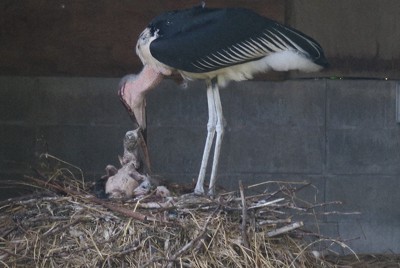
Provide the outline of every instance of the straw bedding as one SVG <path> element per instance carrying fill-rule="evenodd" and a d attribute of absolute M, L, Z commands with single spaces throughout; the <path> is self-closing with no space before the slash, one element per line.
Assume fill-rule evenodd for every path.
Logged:
<path fill-rule="evenodd" d="M 325 213 L 329 204 L 310 204 L 299 199 L 296 194 L 301 190 L 312 186 L 306 183 L 267 182 L 246 187 L 240 184 L 237 191 L 223 194 L 213 198 L 182 195 L 177 187 L 169 186 L 173 193 L 173 197 L 158 197 L 151 193 L 136 199 L 122 200 L 98 199 L 92 193 L 92 183 L 84 181 L 80 173 L 75 174 L 68 168 L 59 166 L 51 171 L 39 172 L 37 176 L 26 177 L 24 184 L 37 189 L 33 194 L 0 202 L 0 263 L 6 267 L 204 267 L 335 267 L 332 263 L 316 257 L 316 252 L 328 252 L 328 246 L 334 244 L 345 247 L 344 243 L 326 238 L 319 234 L 307 231 L 307 216 L 316 219 Z"/>

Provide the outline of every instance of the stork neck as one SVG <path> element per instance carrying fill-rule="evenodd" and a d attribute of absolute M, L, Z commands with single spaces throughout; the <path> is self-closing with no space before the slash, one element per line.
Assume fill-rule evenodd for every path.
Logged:
<path fill-rule="evenodd" d="M 159 72 L 155 70 L 151 67 L 147 65 L 145 65 L 143 69 L 140 73 L 138 77 L 137 82 L 141 85 L 139 90 L 141 91 L 139 92 L 144 94 L 155 87 L 162 81 L 163 75 Z"/>

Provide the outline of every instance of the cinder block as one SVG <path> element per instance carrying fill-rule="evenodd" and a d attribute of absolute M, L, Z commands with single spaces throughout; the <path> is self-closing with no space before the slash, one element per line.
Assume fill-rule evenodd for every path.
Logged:
<path fill-rule="evenodd" d="M 350 176 L 335 176 L 327 178 L 326 183 L 326 199 L 342 201 L 343 205 L 340 211 L 349 212 L 361 212 L 361 215 L 340 216 L 332 215 L 328 217 L 328 221 L 355 221 L 359 220 L 363 222 L 378 221 L 384 224 L 393 224 L 399 226 L 400 222 L 400 212 L 398 208 L 400 201 L 400 195 L 397 193 L 400 186 L 399 176 L 368 175 L 352 175 Z"/>
<path fill-rule="evenodd" d="M 296 127 L 300 128 L 315 127 L 319 127 L 324 125 L 325 101 L 325 84 L 324 80 L 304 80 L 306 81 L 264 82 L 250 81 L 235 83 L 233 82 L 225 88 L 221 90 L 224 113 L 229 127 L 234 128 L 248 128 L 259 127 L 272 128 L 276 126 Z"/>
<path fill-rule="evenodd" d="M 3 125 L 0 129 L 0 168 L 4 173 L 11 172 L 23 173 L 29 171 L 31 165 L 34 160 L 35 156 L 36 130 L 34 127 L 25 126 L 21 125 Z"/>
<path fill-rule="evenodd" d="M 4 122 L 34 125 L 77 125 L 81 124 L 86 125 L 133 125 L 129 117 L 127 112 L 121 103 L 117 93 L 119 79 L 95 78 L 71 78 L 49 77 L 38 77 L 34 78 L 24 77 L 0 77 L 1 90 L 0 107 L 0 120 Z"/>
<path fill-rule="evenodd" d="M 182 126 L 189 127 L 199 126 L 206 128 L 208 118 L 208 114 L 206 90 L 206 86 L 204 82 L 195 81 L 191 82 L 188 82 L 187 87 L 172 80 L 164 80 L 157 89 L 150 91 L 146 98 L 148 121 L 148 128 L 161 126 L 170 127 L 178 127 Z"/>
<path fill-rule="evenodd" d="M 202 127 L 149 127 L 148 132 L 148 145 L 150 153 L 150 156 L 154 172 L 163 174 L 174 173 L 197 173 L 200 167 L 203 152 L 203 148 L 206 136 L 206 129 Z"/>
<path fill-rule="evenodd" d="M 32 92 L 34 92 L 37 87 L 37 80 L 33 78 L 21 77 L 0 76 L 0 121 L 5 122 L 10 122 L 18 124 L 29 123 L 31 120 L 32 116 L 34 116 L 36 111 L 33 109 L 34 103 L 32 100 L 33 96 Z"/>
<path fill-rule="evenodd" d="M 400 223 L 398 219 L 393 222 L 380 221 L 380 219 L 375 219 L 371 221 L 341 221 L 339 224 L 339 228 L 340 236 L 343 240 L 347 240 L 345 244 L 354 251 L 358 253 L 372 253 L 377 254 L 382 253 L 387 254 L 391 254 L 400 252 L 400 229 L 399 227 Z M 350 250 L 345 249 L 345 254 L 351 254 Z"/>
<path fill-rule="evenodd" d="M 111 164 L 119 166 L 118 155 L 123 155 L 123 139 L 128 129 L 121 127 L 107 127 L 75 126 L 43 126 L 38 131 L 42 137 L 42 139 L 46 141 L 49 153 L 59 158 L 80 168 L 85 172 L 102 172 L 107 164 Z"/>
<path fill-rule="evenodd" d="M 327 178 L 326 193 L 327 200 L 335 200 L 342 201 L 343 205 L 337 208 L 338 211 L 347 212 L 360 212 L 360 215 L 330 215 L 327 220 L 330 222 L 338 222 L 340 238 L 347 241 L 346 244 L 353 250 L 358 253 L 392 253 L 400 252 L 400 245 L 398 241 L 400 240 L 400 215 L 398 205 L 400 202 L 400 197 L 398 191 L 400 184 L 398 176 L 366 175 L 353 175 L 349 176 L 336 176 Z M 345 249 L 344 254 L 350 254 L 349 250 Z"/>
<path fill-rule="evenodd" d="M 400 146 L 399 131 L 395 129 L 379 129 L 375 130 L 358 128 L 353 130 L 329 130 L 327 133 L 328 168 L 329 172 L 336 174 L 400 174 Z"/>
<path fill-rule="evenodd" d="M 37 89 L 30 94 L 35 111 L 35 116 L 33 119 L 36 124 L 57 125 L 114 125 L 119 126 L 129 124 L 129 116 L 120 101 L 117 92 L 118 79 L 113 79 L 99 78 L 95 79 L 87 78 L 49 78 L 37 78 Z"/>
<path fill-rule="evenodd" d="M 234 172 L 251 172 L 255 173 L 259 172 L 268 173 L 307 173 L 318 174 L 323 171 L 324 159 L 324 134 L 323 129 L 317 127 L 309 128 L 301 128 L 282 126 L 277 126 L 273 128 L 253 128 L 231 131 L 230 136 L 226 138 L 223 145 L 226 151 L 221 157 L 227 158 L 229 171 Z"/>
<path fill-rule="evenodd" d="M 15 172 L 8 170 L 6 172 L 2 171 L 0 171 L 0 200 L 4 200 L 18 196 L 22 196 L 28 194 L 29 194 L 36 190 L 35 188 L 23 185 L 18 183 L 23 181 L 25 175 L 32 175 L 33 172 L 29 171 L 24 172 L 24 171 L 19 170 Z"/>
<path fill-rule="evenodd" d="M 365 80 L 327 80 L 327 129 L 356 129 L 354 128 L 367 129 L 398 128 L 395 119 L 396 112 L 395 103 L 395 82 L 391 81 Z"/>
<path fill-rule="evenodd" d="M 278 127 L 272 130 L 256 129 L 235 131 L 229 130 L 225 133 L 222 145 L 219 170 L 220 173 L 274 173 L 278 172 L 291 173 L 304 173 L 319 174 L 323 171 L 324 155 L 324 141 L 322 129 L 302 129 Z M 174 127 L 170 128 L 149 128 L 149 146 L 152 156 L 154 168 L 162 173 L 174 171 L 178 167 L 183 172 L 197 172 L 200 166 L 206 137 L 206 129 L 201 127 L 185 127 L 179 128 Z M 210 157 L 210 166 L 213 155 L 213 147 Z"/>

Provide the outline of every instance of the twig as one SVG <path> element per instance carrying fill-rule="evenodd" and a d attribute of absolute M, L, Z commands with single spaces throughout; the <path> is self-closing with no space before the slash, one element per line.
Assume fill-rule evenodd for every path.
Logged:
<path fill-rule="evenodd" d="M 15 254 L 15 253 L 0 247 L 0 252 L 4 252 L 4 253 L 12 256 L 16 258 L 20 258 L 24 259 L 33 260 L 33 258 L 23 255 L 21 255 Z"/>
<path fill-rule="evenodd" d="M 211 220 L 219 209 L 219 207 L 217 207 L 207 219 L 199 235 L 186 244 L 180 249 L 170 258 L 169 257 L 167 268 L 173 267 L 173 263 L 177 260 L 176 259 L 187 251 L 195 246 L 205 235 L 207 231 L 207 228 Z"/>
<path fill-rule="evenodd" d="M 269 206 L 271 205 L 285 200 L 285 198 L 281 198 L 274 200 L 264 203 L 256 205 L 249 207 L 249 209 L 261 208 L 262 207 Z"/>
<path fill-rule="evenodd" d="M 274 181 L 267 180 L 260 183 L 251 185 L 246 188 L 248 189 L 255 188 L 261 186 L 261 185 L 272 184 L 289 184 L 306 185 L 310 185 L 311 183 L 307 181 Z"/>
<path fill-rule="evenodd" d="M 258 222 L 259 227 L 260 226 L 265 225 L 271 225 L 283 223 L 291 223 L 291 218 L 287 218 L 287 219 L 268 220 L 262 220 Z"/>
<path fill-rule="evenodd" d="M 41 239 L 45 238 L 58 232 L 60 232 L 82 221 L 82 218 L 77 218 L 79 219 L 75 219 L 75 220 L 64 225 L 55 227 L 42 234 Z"/>
<path fill-rule="evenodd" d="M 70 163 L 56 157 L 47 153 L 44 153 L 39 156 L 41 159 L 41 157 L 50 158 L 54 159 L 60 162 L 61 163 L 63 163 L 72 167 L 78 170 L 79 171 L 81 176 L 82 182 L 84 185 L 84 177 L 82 169 L 77 166 L 74 165 Z M 34 171 L 38 172 L 37 170 Z"/>
<path fill-rule="evenodd" d="M 101 200 L 94 197 L 90 200 L 105 207 L 110 209 L 110 210 L 118 212 L 124 215 L 132 218 L 137 220 L 144 221 L 160 221 L 161 223 L 161 220 L 156 219 L 156 218 L 145 215 L 138 212 L 133 211 L 122 207 L 112 205 L 106 202 Z"/>
<path fill-rule="evenodd" d="M 301 220 L 300 222 L 296 222 L 292 224 L 267 232 L 267 236 L 269 237 L 273 237 L 281 234 L 286 233 L 293 230 L 298 228 L 304 226 L 304 224 Z"/>
<path fill-rule="evenodd" d="M 240 228 L 243 244 L 246 248 L 249 248 L 249 243 L 246 230 L 247 218 L 247 208 L 244 193 L 244 188 L 241 180 L 239 180 L 239 188 L 241 197 L 242 205 L 242 223 Z"/>
<path fill-rule="evenodd" d="M 127 254 L 131 253 L 138 250 L 142 248 L 142 245 L 141 245 L 139 240 L 134 240 L 132 243 L 132 245 L 128 247 L 125 247 L 125 249 L 118 252 L 114 253 L 116 256 L 120 257 Z"/>

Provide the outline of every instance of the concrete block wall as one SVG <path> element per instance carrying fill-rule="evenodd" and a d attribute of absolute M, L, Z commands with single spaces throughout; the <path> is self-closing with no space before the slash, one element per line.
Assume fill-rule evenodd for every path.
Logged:
<path fill-rule="evenodd" d="M 42 153 L 47 152 L 83 169 L 89 178 L 93 178 L 103 172 L 106 163 L 117 164 L 118 160 L 117 156 L 121 149 L 122 143 L 121 138 L 132 125 L 117 96 L 117 79 L 64 78 L 20 77 L 8 77 L 2 76 L 0 80 L 0 141 L 0 175 L 3 180 L 17 179 L 26 174 L 32 174 L 31 166 L 37 164 L 37 157 Z M 13 193 L 2 191 L 3 198 Z"/>
<path fill-rule="evenodd" d="M 251 81 L 231 84 L 220 91 L 227 125 L 222 149 L 219 182 L 227 189 L 237 189 L 239 179 L 248 185 L 268 180 L 311 181 L 318 189 L 318 200 L 323 202 L 337 200 L 344 201 L 344 206 L 338 209 L 346 211 L 361 211 L 360 215 L 347 216 L 331 215 L 324 218 L 321 229 L 331 236 L 346 239 L 358 238 L 347 243 L 358 252 L 400 252 L 400 218 L 398 206 L 400 199 L 398 192 L 400 184 L 400 125 L 396 123 L 396 81 L 370 80 L 294 80 L 282 82 Z M 2 76 L 0 80 L 0 180 L 17 179 L 30 172 L 29 166 L 33 164 L 38 153 L 46 151 L 83 169 L 87 179 L 94 179 L 101 175 L 106 164 L 118 164 L 117 155 L 122 153 L 122 139 L 126 131 L 132 129 L 132 123 L 116 96 L 118 79 L 103 78 L 17 77 Z M 165 80 L 157 90 L 150 92 L 147 100 L 148 116 L 148 140 L 154 173 L 181 183 L 197 178 L 206 134 L 207 111 L 205 87 L 202 82 L 191 82 L 186 89 L 171 80 Z M 315 194 L 314 190 L 308 190 L 302 194 L 312 200 Z M 2 190 L 2 198 L 11 192 Z"/>

